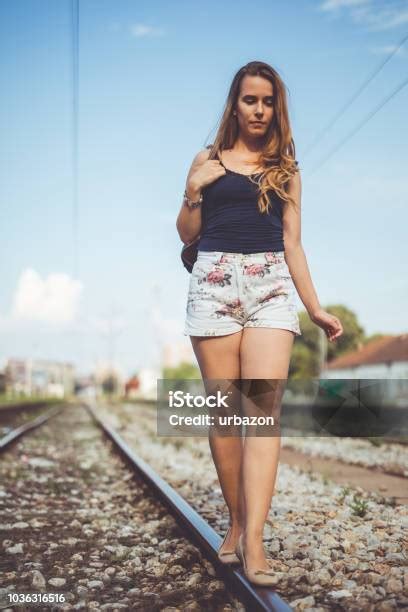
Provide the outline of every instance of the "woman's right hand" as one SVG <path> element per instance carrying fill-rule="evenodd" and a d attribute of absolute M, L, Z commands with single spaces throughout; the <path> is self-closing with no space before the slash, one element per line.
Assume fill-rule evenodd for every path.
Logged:
<path fill-rule="evenodd" d="M 226 173 L 225 169 L 218 160 L 206 160 L 190 175 L 188 182 L 188 188 L 194 191 L 201 191 L 206 186 L 212 183 Z"/>

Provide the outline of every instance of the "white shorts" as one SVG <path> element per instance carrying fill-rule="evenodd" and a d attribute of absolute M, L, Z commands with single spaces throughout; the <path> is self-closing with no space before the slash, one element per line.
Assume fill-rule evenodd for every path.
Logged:
<path fill-rule="evenodd" d="M 278 328 L 290 330 L 296 335 L 301 335 L 296 304 L 296 290 L 282 251 L 246 254 L 215 251 L 198 251 L 198 256 L 191 273 L 187 303 L 184 335 L 195 336 L 221 336 L 237 332 L 246 327 L 255 327 Z"/>

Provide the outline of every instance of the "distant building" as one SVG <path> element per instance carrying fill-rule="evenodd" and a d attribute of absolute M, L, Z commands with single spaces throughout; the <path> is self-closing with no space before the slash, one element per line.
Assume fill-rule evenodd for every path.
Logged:
<path fill-rule="evenodd" d="M 321 378 L 332 379 L 379 379 L 385 381 L 381 388 L 382 397 L 396 405 L 407 406 L 408 370 L 408 333 L 396 336 L 389 335 L 372 341 L 360 346 L 358 349 L 343 355 L 331 361 L 321 373 Z"/>
<path fill-rule="evenodd" d="M 9 359 L 6 364 L 5 370 L 6 384 L 7 391 L 15 395 L 22 395 L 31 396 L 36 395 L 58 397 L 62 398 L 73 394 L 75 385 L 74 380 L 74 368 L 73 364 L 48 360 L 30 359 Z"/>
<path fill-rule="evenodd" d="M 9 359 L 6 363 L 5 370 L 6 384 L 7 392 L 19 395 L 30 395 L 31 389 L 31 382 L 29 360 Z"/>

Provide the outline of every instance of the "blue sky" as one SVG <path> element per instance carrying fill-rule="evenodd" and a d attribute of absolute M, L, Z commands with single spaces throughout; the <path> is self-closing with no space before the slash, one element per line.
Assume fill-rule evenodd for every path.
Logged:
<path fill-rule="evenodd" d="M 161 345 L 190 343 L 182 333 L 189 276 L 178 259 L 181 245 L 175 226 L 188 169 L 195 154 L 212 139 L 231 80 L 241 65 L 256 58 L 276 67 L 289 89 L 289 108 L 303 182 L 302 240 L 321 305 L 342 303 L 356 312 L 366 332 L 402 333 L 407 331 L 408 291 L 406 271 L 407 180 L 406 176 L 408 129 L 406 117 L 408 86 L 401 90 L 354 137 L 312 174 L 329 151 L 407 77 L 408 43 L 404 45 L 308 156 L 302 153 L 350 96 L 408 32 L 408 1 L 362 0 L 218 2 L 195 3 L 80 0 L 79 101 L 79 158 L 78 275 L 74 263 L 72 152 L 72 87 L 70 2 L 50 0 L 4 0 L 0 5 L 0 130 L 0 201 L 1 205 L 0 244 L 2 290 L 0 294 L 0 365 L 8 356 L 59 359 L 74 362 L 82 372 L 91 370 L 97 362 L 112 357 L 126 374 L 156 362 Z"/>

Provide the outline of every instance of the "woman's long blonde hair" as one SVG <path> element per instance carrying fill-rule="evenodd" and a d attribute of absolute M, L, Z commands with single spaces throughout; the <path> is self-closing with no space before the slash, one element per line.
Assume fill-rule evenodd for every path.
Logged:
<path fill-rule="evenodd" d="M 245 75 L 260 76 L 270 81 L 273 87 L 274 113 L 266 135 L 266 143 L 260 154 L 259 165 L 265 168 L 257 182 L 249 175 L 250 180 L 260 186 L 258 204 L 261 213 L 267 212 L 269 214 L 270 201 L 267 192 L 272 189 L 284 202 L 296 205 L 295 201 L 287 192 L 288 181 L 298 170 L 295 158 L 295 147 L 290 125 L 287 103 L 286 88 L 279 74 L 268 64 L 258 61 L 253 61 L 240 68 L 233 78 L 214 143 L 206 147 L 211 149 L 209 159 L 215 159 L 222 150 L 232 148 L 238 136 L 239 130 L 237 118 L 233 113 L 237 103 L 242 79 Z"/>

